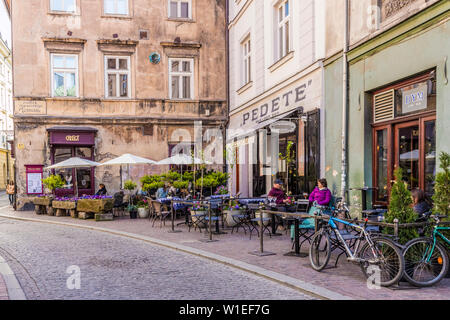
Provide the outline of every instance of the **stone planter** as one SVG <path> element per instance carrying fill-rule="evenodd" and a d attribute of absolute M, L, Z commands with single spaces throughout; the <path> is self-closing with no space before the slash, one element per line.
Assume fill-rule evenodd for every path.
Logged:
<path fill-rule="evenodd" d="M 35 205 L 35 213 L 39 215 L 39 214 L 43 214 L 54 215 L 54 212 L 52 206 L 52 201 L 54 199 L 50 196 L 46 196 L 44 197 L 37 197 L 33 198 L 33 202 Z"/>
<path fill-rule="evenodd" d="M 233 215 L 242 215 L 244 212 L 244 210 L 224 210 L 225 217 L 225 221 L 227 225 L 227 226 L 232 227 L 236 225 L 236 223 L 237 219 L 233 219 Z"/>
<path fill-rule="evenodd" d="M 148 218 L 149 214 L 149 209 L 147 208 L 137 208 L 138 212 L 139 218 Z"/>
<path fill-rule="evenodd" d="M 77 211 L 80 212 L 101 213 L 105 213 L 111 211 L 113 207 L 113 201 L 112 197 L 107 199 L 79 199 L 77 202 Z"/>
<path fill-rule="evenodd" d="M 76 207 L 76 202 L 74 201 L 58 201 L 54 200 L 52 203 L 52 206 L 55 211 L 56 209 L 56 216 L 67 216 L 71 215 L 70 212 L 71 211 L 75 211 Z"/>

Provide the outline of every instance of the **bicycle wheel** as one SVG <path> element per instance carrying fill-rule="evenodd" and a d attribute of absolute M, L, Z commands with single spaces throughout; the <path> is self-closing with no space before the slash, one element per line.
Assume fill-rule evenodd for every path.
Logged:
<path fill-rule="evenodd" d="M 363 261 L 361 267 L 363 272 L 368 279 L 373 273 L 373 266 L 378 267 L 379 273 L 379 286 L 389 286 L 398 282 L 404 273 L 405 264 L 401 250 L 391 240 L 384 238 L 372 238 L 373 248 L 367 241 L 362 248 L 360 256 Z"/>
<path fill-rule="evenodd" d="M 429 287 L 441 281 L 448 272 L 449 264 L 449 259 L 447 255 L 446 250 L 441 244 L 437 243 L 433 250 L 433 239 L 429 238 L 419 238 L 409 241 L 406 245 L 403 254 L 405 262 L 405 277 L 410 284 L 420 287 Z M 431 252 L 431 258 L 429 259 Z"/>
<path fill-rule="evenodd" d="M 309 257 L 311 265 L 314 270 L 319 271 L 323 270 L 327 265 L 331 255 L 330 239 L 328 233 L 324 231 L 318 231 L 313 237 L 309 251 Z"/>

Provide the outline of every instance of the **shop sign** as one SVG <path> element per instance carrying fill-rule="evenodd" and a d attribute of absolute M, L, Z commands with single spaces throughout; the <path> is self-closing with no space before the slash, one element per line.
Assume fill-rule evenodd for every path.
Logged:
<path fill-rule="evenodd" d="M 402 114 L 408 113 L 420 110 L 427 109 L 427 92 L 428 88 L 427 84 L 421 84 L 416 88 L 409 90 L 403 91 L 402 96 Z"/>
<path fill-rule="evenodd" d="M 309 80 L 297 86 L 283 92 L 272 99 L 249 111 L 242 114 L 242 126 L 248 125 L 252 123 L 260 123 L 272 118 L 277 115 L 284 113 L 296 107 L 296 106 L 300 107 L 302 102 L 307 99 L 307 94 L 308 88 L 312 85 L 313 81 Z"/>
<path fill-rule="evenodd" d="M 45 101 L 33 100 L 18 100 L 16 101 L 15 102 L 15 109 L 17 114 L 35 115 L 46 114 L 46 103 Z"/>
<path fill-rule="evenodd" d="M 26 169 L 26 186 L 27 194 L 42 194 L 43 192 L 43 185 L 42 181 L 43 175 L 43 165 L 25 165 Z"/>
<path fill-rule="evenodd" d="M 67 131 L 65 132 L 50 132 L 50 144 L 65 144 L 86 145 L 95 145 L 95 136 L 93 132 L 73 132 Z"/>

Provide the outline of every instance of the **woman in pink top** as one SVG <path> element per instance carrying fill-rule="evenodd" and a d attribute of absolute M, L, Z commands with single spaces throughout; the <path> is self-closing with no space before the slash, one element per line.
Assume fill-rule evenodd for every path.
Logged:
<path fill-rule="evenodd" d="M 326 179 L 319 179 L 318 182 L 318 187 L 315 188 L 312 192 L 309 197 L 309 201 L 312 202 L 317 202 L 317 204 L 324 206 L 328 206 L 331 200 L 332 195 L 330 191 L 327 187 L 327 183 Z"/>

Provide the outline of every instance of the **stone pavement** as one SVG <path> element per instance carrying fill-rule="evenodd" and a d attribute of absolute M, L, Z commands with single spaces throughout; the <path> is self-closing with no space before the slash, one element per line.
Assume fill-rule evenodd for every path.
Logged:
<path fill-rule="evenodd" d="M 204 242 L 198 241 L 207 238 L 204 234 L 193 230 L 189 233 L 187 227 L 183 225 L 176 227 L 182 233 L 169 233 L 171 221 L 167 221 L 165 227 L 160 228 L 157 222 L 153 228 L 148 219 L 129 219 L 128 217 L 118 218 L 113 221 L 97 222 L 93 220 L 83 220 L 66 217 L 59 217 L 43 215 L 37 215 L 33 212 L 17 211 L 7 208 L 1 208 L 0 216 L 7 217 L 28 218 L 57 223 L 68 223 L 86 227 L 96 227 L 149 237 L 177 245 L 188 247 L 194 250 L 202 250 L 223 257 L 225 262 L 229 259 L 240 261 L 248 265 L 255 266 L 255 270 L 262 268 L 289 277 L 297 279 L 312 286 L 316 286 L 327 289 L 333 292 L 356 299 L 379 300 L 389 299 L 404 300 L 441 300 L 450 298 L 450 279 L 445 279 L 435 286 L 430 288 L 426 288 L 403 290 L 395 290 L 387 288 L 371 289 L 367 287 L 366 280 L 359 266 L 349 263 L 345 259 L 341 259 L 337 268 L 326 269 L 319 273 L 312 269 L 308 258 L 287 257 L 283 255 L 291 250 L 291 243 L 288 234 L 277 237 L 264 237 L 264 250 L 276 253 L 276 255 L 260 257 L 248 253 L 259 249 L 259 239 L 254 232 L 251 240 L 241 229 L 238 233 L 231 234 L 230 230 L 226 230 L 227 234 L 219 235 L 213 235 L 213 239 L 220 240 L 216 242 Z M 303 246 L 301 252 L 307 252 L 308 246 Z M 334 265 L 333 256 L 328 265 Z M 281 278 L 276 280 L 283 282 Z"/>
<path fill-rule="evenodd" d="M 0 300 L 9 300 L 9 297 L 7 289 L 6 284 L 1 274 L 0 275 Z"/>

